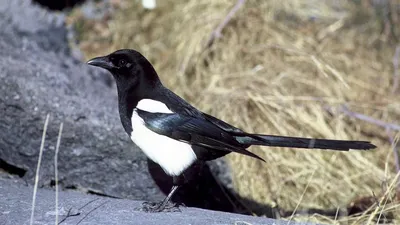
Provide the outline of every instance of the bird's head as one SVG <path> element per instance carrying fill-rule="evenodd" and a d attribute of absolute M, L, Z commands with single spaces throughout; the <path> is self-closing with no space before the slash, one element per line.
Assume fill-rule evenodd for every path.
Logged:
<path fill-rule="evenodd" d="M 113 75 L 117 82 L 126 82 L 130 83 L 132 82 L 137 83 L 137 81 L 147 81 L 152 83 L 160 81 L 156 72 L 150 63 L 143 55 L 136 51 L 131 49 L 122 49 L 114 52 L 108 55 L 104 56 L 96 57 L 88 61 L 87 64 L 103 68 L 109 71 Z"/>

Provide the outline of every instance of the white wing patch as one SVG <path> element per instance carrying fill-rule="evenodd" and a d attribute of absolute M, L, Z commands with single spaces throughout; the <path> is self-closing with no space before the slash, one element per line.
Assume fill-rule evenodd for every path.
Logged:
<path fill-rule="evenodd" d="M 142 118 L 137 113 L 134 109 L 131 120 L 133 130 L 131 134 L 131 140 L 152 160 L 161 166 L 166 173 L 171 176 L 178 176 L 194 162 L 197 158 L 190 144 L 178 141 L 163 135 L 160 135 L 152 131 L 146 127 Z M 163 103 L 152 100 L 142 102 L 141 106 L 147 106 L 147 108 L 141 110 L 156 112 L 160 112 L 160 110 L 165 110 L 161 112 L 167 113 L 165 109 L 166 107 Z M 151 101 L 153 102 L 150 108 L 149 106 Z M 164 105 L 165 108 L 160 107 Z"/>
<path fill-rule="evenodd" d="M 140 109 L 141 110 L 153 113 L 174 113 L 170 110 L 169 110 L 167 106 L 163 103 L 162 102 L 150 99 L 143 99 L 139 101 L 136 108 Z"/>

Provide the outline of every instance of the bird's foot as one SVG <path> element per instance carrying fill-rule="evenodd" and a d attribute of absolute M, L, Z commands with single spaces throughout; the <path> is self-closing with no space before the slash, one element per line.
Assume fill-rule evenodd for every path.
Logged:
<path fill-rule="evenodd" d="M 165 204 L 164 205 L 162 201 L 160 202 L 144 202 L 142 203 L 142 207 L 136 208 L 136 210 L 146 212 L 152 213 L 159 212 L 181 212 L 178 205 L 174 203 L 169 202 Z"/>

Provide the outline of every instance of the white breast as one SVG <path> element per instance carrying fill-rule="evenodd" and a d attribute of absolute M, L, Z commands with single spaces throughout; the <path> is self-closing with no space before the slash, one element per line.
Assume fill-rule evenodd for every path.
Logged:
<path fill-rule="evenodd" d="M 131 120 L 133 130 L 131 134 L 131 139 L 149 158 L 161 166 L 168 175 L 174 176 L 178 176 L 186 169 L 197 159 L 195 154 L 190 145 L 156 133 L 150 130 L 144 125 L 144 120 L 137 114 L 136 109 L 133 112 Z M 174 113 L 161 102 L 149 99 L 145 99 L 138 102 L 137 108 L 150 112 Z"/>

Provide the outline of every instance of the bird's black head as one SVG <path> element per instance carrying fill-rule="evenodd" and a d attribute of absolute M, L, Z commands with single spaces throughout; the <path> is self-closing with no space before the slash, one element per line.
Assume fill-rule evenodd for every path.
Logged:
<path fill-rule="evenodd" d="M 86 62 L 90 65 L 100 67 L 106 69 L 111 72 L 115 79 L 118 85 L 127 84 L 135 84 L 139 82 L 152 84 L 160 82 L 158 76 L 156 72 L 150 63 L 143 55 L 136 51 L 131 49 L 122 49 L 114 52 L 108 55 L 94 58 Z"/>

